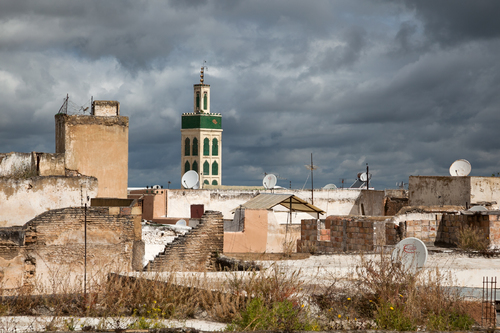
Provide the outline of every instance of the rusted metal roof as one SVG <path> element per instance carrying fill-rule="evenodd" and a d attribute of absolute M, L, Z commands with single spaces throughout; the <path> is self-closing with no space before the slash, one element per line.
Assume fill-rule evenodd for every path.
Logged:
<path fill-rule="evenodd" d="M 292 194 L 276 194 L 262 193 L 238 207 L 249 209 L 270 209 L 277 205 L 281 205 L 296 212 L 303 212 L 325 214 L 325 212 L 316 206 L 312 205 L 301 199 Z M 233 212 L 236 210 L 235 208 Z"/>

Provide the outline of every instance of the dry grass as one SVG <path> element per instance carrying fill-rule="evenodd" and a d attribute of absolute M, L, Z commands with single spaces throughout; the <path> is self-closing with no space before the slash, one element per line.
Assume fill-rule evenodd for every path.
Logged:
<path fill-rule="evenodd" d="M 467 225 L 459 228 L 458 238 L 458 242 L 457 246 L 461 249 L 467 251 L 486 251 L 489 245 L 489 241 L 483 231 L 476 227 Z"/>
<path fill-rule="evenodd" d="M 46 283 L 37 280 L 34 289 L 44 295 L 34 296 L 22 289 L 13 297 L 4 297 L 0 307 L 0 315 L 50 315 L 56 317 L 64 316 L 112 318 L 135 317 L 135 322 L 129 327 L 140 328 L 160 327 L 162 319 L 176 319 L 199 318 L 232 324 L 230 328 L 239 330 L 244 329 L 326 330 L 333 329 L 367 329 L 372 328 L 402 330 L 426 329 L 431 330 L 464 330 L 470 328 L 472 321 L 468 313 L 477 307 L 475 303 L 466 302 L 449 288 L 451 277 L 438 271 L 405 272 L 400 266 L 393 264 L 387 256 L 381 255 L 377 259 L 369 260 L 362 256 L 356 271 L 356 280 L 340 276 L 331 280 L 319 291 L 308 290 L 301 270 L 287 269 L 277 263 L 262 271 L 232 272 L 221 274 L 219 278 L 209 278 L 208 274 L 179 274 L 175 272 L 149 273 L 147 278 L 111 273 L 118 271 L 116 266 L 109 265 L 93 271 L 88 278 L 88 293 L 86 297 L 82 294 L 82 278 L 61 267 L 52 270 Z M 54 320 L 55 328 L 63 328 L 71 324 Z M 477 314 L 470 314 L 476 319 Z"/>

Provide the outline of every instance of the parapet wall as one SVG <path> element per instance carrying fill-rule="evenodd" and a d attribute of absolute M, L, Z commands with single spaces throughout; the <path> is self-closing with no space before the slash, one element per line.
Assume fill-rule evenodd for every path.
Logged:
<path fill-rule="evenodd" d="M 81 207 L 85 202 L 87 196 L 91 197 L 95 197 L 97 193 L 97 179 L 93 177 L 64 177 L 44 177 L 16 178 L 0 177 L 0 227 L 21 226 L 38 215 L 49 210 L 67 207 Z"/>

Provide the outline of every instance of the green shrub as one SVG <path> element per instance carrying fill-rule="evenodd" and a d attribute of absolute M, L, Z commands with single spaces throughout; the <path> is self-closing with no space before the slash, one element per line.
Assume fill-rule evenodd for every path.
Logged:
<path fill-rule="evenodd" d="M 306 331 L 317 330 L 318 326 L 311 323 L 305 311 L 299 310 L 303 307 L 294 307 L 293 303 L 287 300 L 279 302 L 273 303 L 271 307 L 267 306 L 262 298 L 258 297 L 251 300 L 244 311 L 242 311 L 240 319 L 234 320 L 232 324 L 228 325 L 227 330 L 232 331 L 278 330 L 285 331 Z"/>
<path fill-rule="evenodd" d="M 411 317 L 405 313 L 405 309 L 403 305 L 394 305 L 390 303 L 382 303 L 377 306 L 377 311 L 375 316 L 375 320 L 379 329 L 386 329 L 400 331 L 413 331 L 417 328 Z"/>

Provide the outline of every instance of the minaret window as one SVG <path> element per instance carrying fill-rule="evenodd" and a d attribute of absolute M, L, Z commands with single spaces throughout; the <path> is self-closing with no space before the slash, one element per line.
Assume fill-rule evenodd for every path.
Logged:
<path fill-rule="evenodd" d="M 204 110 L 207 110 L 208 100 L 207 94 L 205 92 L 204 97 Z"/>
<path fill-rule="evenodd" d="M 198 174 L 198 165 L 196 161 L 194 161 L 192 165 L 192 170 L 196 171 Z"/>
<path fill-rule="evenodd" d="M 210 166 L 208 162 L 209 161 L 205 161 L 203 165 L 203 174 L 206 175 L 210 175 Z"/>
<path fill-rule="evenodd" d="M 190 165 L 189 161 L 186 161 L 185 164 L 184 168 L 184 172 L 186 172 L 190 171 Z"/>
<path fill-rule="evenodd" d="M 212 141 L 212 156 L 218 156 L 218 142 L 217 138 L 214 138 Z"/>
<path fill-rule="evenodd" d="M 212 167 L 212 175 L 218 175 L 218 164 L 215 160 L 215 162 L 213 162 Z"/>
<path fill-rule="evenodd" d="M 207 138 L 205 138 L 204 141 L 204 146 L 203 148 L 204 156 L 209 156 L 210 154 L 210 140 Z"/>
<path fill-rule="evenodd" d="M 196 108 L 199 109 L 200 107 L 200 95 L 198 92 L 196 95 Z"/>
<path fill-rule="evenodd" d="M 196 138 L 193 139 L 192 150 L 192 155 L 194 156 L 198 156 L 198 139 Z"/>
<path fill-rule="evenodd" d="M 190 156 L 190 140 L 191 139 L 187 138 L 185 140 L 185 156 Z"/>
<path fill-rule="evenodd" d="M 212 185 L 218 185 L 218 184 L 217 180 L 213 180 L 212 183 Z"/>

